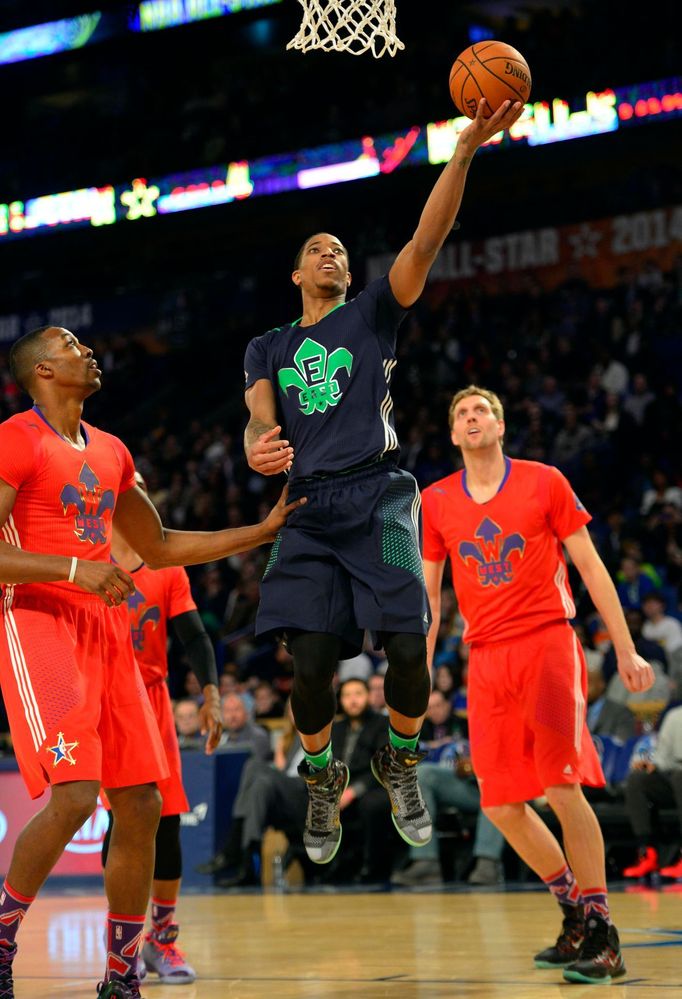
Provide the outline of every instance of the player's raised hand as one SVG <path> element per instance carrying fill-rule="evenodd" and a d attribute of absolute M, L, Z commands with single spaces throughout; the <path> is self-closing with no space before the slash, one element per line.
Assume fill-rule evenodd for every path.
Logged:
<path fill-rule="evenodd" d="M 655 674 L 649 663 L 633 651 L 619 656 L 617 661 L 618 671 L 627 690 L 634 693 L 646 691 L 653 686 L 655 679 Z"/>
<path fill-rule="evenodd" d="M 219 689 L 213 684 L 208 684 L 203 688 L 204 700 L 199 712 L 201 736 L 207 735 L 205 750 L 206 755 L 211 755 L 218 746 L 223 729 Z"/>
<path fill-rule="evenodd" d="M 263 522 L 263 526 L 266 532 L 266 541 L 273 540 L 279 531 L 284 525 L 289 515 L 296 509 L 307 502 L 307 497 L 300 498 L 290 503 L 287 502 L 288 496 L 288 486 L 285 486 L 276 505 L 272 509 L 265 520 Z"/>
<path fill-rule="evenodd" d="M 293 449 L 287 440 L 280 440 L 281 426 L 275 426 L 258 437 L 248 451 L 247 459 L 250 468 L 265 475 L 275 475 L 289 470 L 293 462 Z"/>
<path fill-rule="evenodd" d="M 460 134 L 458 140 L 458 147 L 465 146 L 476 148 L 489 139 L 498 132 L 507 129 L 517 121 L 523 112 L 524 105 L 519 102 L 504 101 L 493 115 L 485 118 L 485 113 L 489 107 L 486 99 L 482 98 L 479 102 L 475 118 Z"/>
<path fill-rule="evenodd" d="M 93 562 L 79 558 L 73 582 L 80 588 L 97 595 L 108 606 L 118 606 L 135 592 L 135 585 L 130 575 L 122 570 L 119 566 L 104 562 Z"/>

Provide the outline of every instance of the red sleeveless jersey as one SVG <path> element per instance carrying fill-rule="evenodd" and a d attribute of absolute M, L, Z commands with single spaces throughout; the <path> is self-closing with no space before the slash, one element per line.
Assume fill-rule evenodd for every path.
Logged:
<path fill-rule="evenodd" d="M 134 486 L 134 463 L 128 450 L 119 439 L 84 422 L 80 425 L 87 443 L 84 450 L 74 449 L 34 408 L 11 417 L 0 425 L 0 478 L 17 491 L 13 510 L 2 529 L 2 539 L 13 546 L 36 553 L 60 555 L 95 561 L 110 561 L 112 518 L 118 496 Z M 84 592 L 68 582 L 21 584 L 21 592 L 51 594 L 65 600 L 71 594 L 85 596 Z"/>
<path fill-rule="evenodd" d="M 135 586 L 135 592 L 127 599 L 133 648 L 144 681 L 147 686 L 166 678 L 168 670 L 167 659 L 167 628 L 168 620 L 188 611 L 196 610 L 196 605 L 192 597 L 186 571 L 181 567 L 175 567 L 153 570 L 145 564 L 131 573 Z"/>
<path fill-rule="evenodd" d="M 463 641 L 474 644 L 508 641 L 555 621 L 573 618 L 575 612 L 562 545 L 562 541 L 591 520 L 561 471 L 540 463 L 505 458 L 506 473 L 497 495 L 485 503 L 476 503 L 468 492 L 464 470 L 436 482 L 423 491 L 424 560 L 440 562 L 450 556 L 453 581 L 461 612 L 466 624 Z"/>

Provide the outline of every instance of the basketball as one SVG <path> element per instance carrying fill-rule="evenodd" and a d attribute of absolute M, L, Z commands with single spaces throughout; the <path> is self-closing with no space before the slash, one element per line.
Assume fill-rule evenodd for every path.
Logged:
<path fill-rule="evenodd" d="M 466 116 L 473 119 L 481 98 L 485 97 L 491 110 L 484 116 L 489 117 L 507 100 L 527 102 L 530 96 L 531 76 L 527 62 L 518 50 L 503 42 L 488 40 L 470 46 L 461 53 L 452 65 L 449 81 L 450 93 L 457 108 Z"/>

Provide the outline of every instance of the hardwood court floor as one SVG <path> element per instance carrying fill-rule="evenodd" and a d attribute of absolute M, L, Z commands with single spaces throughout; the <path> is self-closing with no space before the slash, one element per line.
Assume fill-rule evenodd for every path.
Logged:
<path fill-rule="evenodd" d="M 540 999 L 594 995 L 594 987 L 563 983 L 559 972 L 533 970 L 532 952 L 552 942 L 558 930 L 557 910 L 551 899 L 541 892 L 495 893 L 486 890 L 475 893 L 427 893 L 188 895 L 181 900 L 182 944 L 201 977 L 191 986 L 162 986 L 152 979 L 142 990 L 147 999 L 361 999 L 440 999 L 471 996 Z M 102 896 L 46 895 L 36 902 L 22 926 L 19 953 L 15 962 L 16 999 L 94 996 L 94 985 L 102 969 Z M 604 993 L 611 999 L 662 999 L 682 996 L 682 885 L 665 890 L 613 894 L 612 905 L 621 933 L 629 975 Z"/>

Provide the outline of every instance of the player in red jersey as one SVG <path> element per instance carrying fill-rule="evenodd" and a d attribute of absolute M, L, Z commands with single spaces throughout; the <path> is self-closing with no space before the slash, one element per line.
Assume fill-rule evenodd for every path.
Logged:
<path fill-rule="evenodd" d="M 629 691 L 647 690 L 654 682 L 651 667 L 636 654 L 614 586 L 585 529 L 590 517 L 558 469 L 535 462 L 511 460 L 503 454 L 504 413 L 497 395 L 472 385 L 454 396 L 450 409 L 451 438 L 462 451 L 464 469 L 431 485 L 423 491 L 424 572 L 434 620 L 427 640 L 432 663 L 440 612 L 440 590 L 446 557 L 450 556 L 454 586 L 466 626 L 462 640 L 470 644 L 468 699 L 472 761 L 481 789 L 482 808 L 530 868 L 543 880 L 562 907 L 565 922 L 555 945 L 535 956 L 536 967 L 563 967 L 566 980 L 601 984 L 625 973 L 617 932 L 609 919 L 603 840 L 598 822 L 581 789 L 581 784 L 604 785 L 602 771 L 585 723 L 586 670 L 582 650 L 568 621 L 575 615 L 562 544 L 580 573 L 614 643 L 620 675 Z M 566 856 L 552 833 L 526 801 L 544 794 L 561 823 Z"/>
<path fill-rule="evenodd" d="M 129 574 L 109 561 L 112 523 L 152 568 L 210 561 L 271 541 L 295 504 L 287 504 L 285 494 L 261 525 L 208 533 L 167 531 L 144 493 L 135 485 L 132 458 L 120 440 L 81 421 L 84 400 L 101 387 L 101 373 L 91 351 L 66 329 L 44 326 L 15 342 L 9 356 L 13 376 L 31 395 L 36 405 L 0 424 L 0 580 L 3 586 L 0 626 L 0 677 L 18 762 L 31 796 L 38 797 L 50 785 L 51 799 L 20 833 L 0 898 L 0 995 L 13 998 L 12 969 L 16 932 L 31 902 L 70 839 L 94 809 L 100 786 L 106 790 L 116 821 L 104 877 L 109 906 L 106 973 L 98 988 L 100 999 L 135 999 L 140 996 L 136 964 L 154 867 L 154 843 L 161 799 L 155 785 L 170 774 L 156 720 L 132 652 L 126 602 L 135 587 Z"/>
<path fill-rule="evenodd" d="M 151 904 L 152 927 L 145 937 L 137 969 L 140 979 L 153 970 L 162 982 L 173 984 L 190 984 L 197 976 L 176 944 L 179 930 L 175 915 L 182 874 L 182 857 L 180 835 L 180 815 L 190 809 L 183 785 L 180 754 L 167 681 L 168 674 L 167 647 L 169 621 L 183 646 L 191 667 L 202 687 L 204 700 L 200 713 L 203 733 L 207 733 L 206 753 L 211 754 L 218 745 L 222 729 L 221 709 L 214 649 L 192 597 L 187 572 L 180 566 L 153 571 L 114 529 L 112 541 L 112 555 L 115 563 L 131 575 L 135 589 L 127 600 L 133 650 L 158 723 L 170 773 L 169 778 L 157 784 L 162 800 L 161 817 L 156 835 L 156 848 Z M 106 865 L 113 824 L 113 814 L 109 811 L 109 826 L 102 849 L 102 861 Z M 148 493 L 142 476 L 136 471 L 135 479 L 139 487 Z"/>

